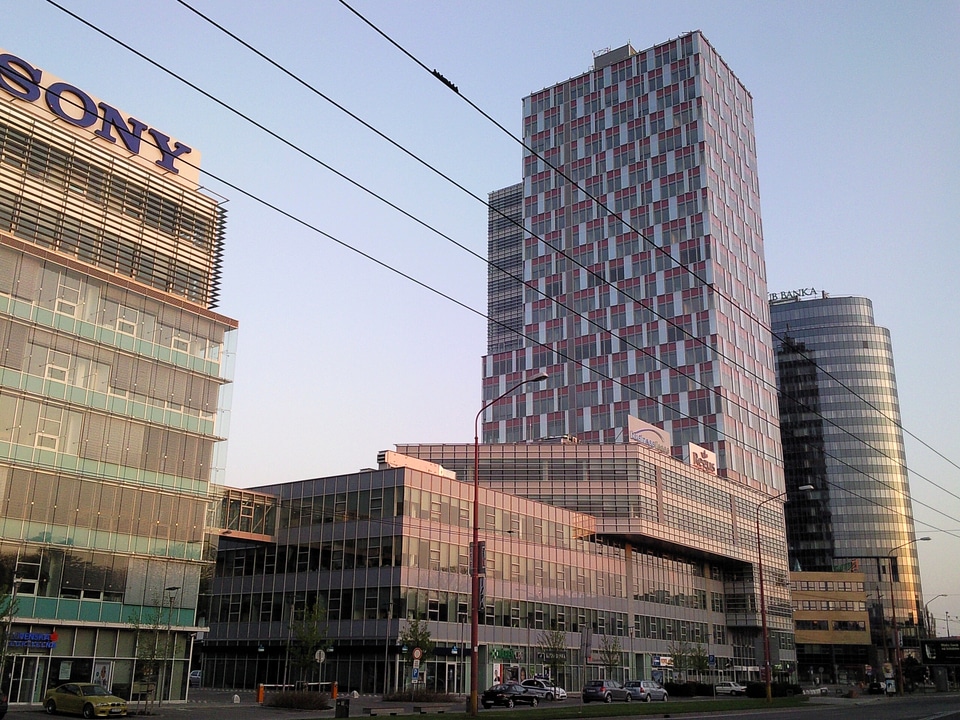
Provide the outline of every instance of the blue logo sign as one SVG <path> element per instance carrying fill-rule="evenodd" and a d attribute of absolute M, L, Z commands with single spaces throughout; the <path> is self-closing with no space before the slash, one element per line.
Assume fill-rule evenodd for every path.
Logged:
<path fill-rule="evenodd" d="M 94 134 L 106 141 L 115 144 L 118 138 L 130 153 L 139 155 L 144 131 L 152 138 L 162 157 L 155 164 L 175 174 L 179 174 L 179 170 L 174 166 L 174 160 L 191 152 L 191 148 L 176 141 L 171 148 L 171 137 L 131 117 L 125 117 L 116 109 L 102 102 L 97 103 L 85 92 L 64 82 L 54 82 L 47 87 L 43 86 L 43 71 L 34 67 L 25 61 L 9 53 L 1 53 L 0 58 L 0 89 L 19 100 L 35 104 L 42 99 L 48 109 L 56 116 L 69 124 L 82 128 L 96 127 Z"/>

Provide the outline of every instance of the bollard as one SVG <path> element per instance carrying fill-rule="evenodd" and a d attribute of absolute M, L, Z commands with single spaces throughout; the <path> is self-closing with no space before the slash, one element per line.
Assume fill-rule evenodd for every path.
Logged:
<path fill-rule="evenodd" d="M 262 706 L 264 702 L 264 685 L 259 683 L 257 697 L 257 702 Z"/>
<path fill-rule="evenodd" d="M 338 683 L 339 682 L 335 681 L 332 684 L 332 699 L 336 700 L 338 696 Z"/>
<path fill-rule="evenodd" d="M 235 694 L 233 697 L 233 703 L 235 704 L 239 704 L 240 702 L 240 698 L 239 694 Z"/>

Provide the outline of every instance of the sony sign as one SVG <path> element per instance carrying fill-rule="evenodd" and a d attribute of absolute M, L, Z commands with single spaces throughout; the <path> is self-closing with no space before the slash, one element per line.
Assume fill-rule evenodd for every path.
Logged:
<path fill-rule="evenodd" d="M 158 155 L 155 164 L 176 175 L 180 172 L 173 162 L 182 156 L 192 152 L 192 148 L 172 140 L 169 136 L 132 117 L 123 115 L 119 110 L 94 98 L 82 90 L 51 76 L 12 54 L 0 51 L 0 89 L 15 99 L 46 109 L 57 118 L 77 128 L 92 129 L 94 135 L 115 146 L 119 140 L 123 147 L 133 155 Z"/>

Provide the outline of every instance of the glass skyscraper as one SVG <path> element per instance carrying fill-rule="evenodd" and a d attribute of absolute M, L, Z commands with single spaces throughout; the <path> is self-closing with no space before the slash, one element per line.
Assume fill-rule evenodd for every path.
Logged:
<path fill-rule="evenodd" d="M 203 570 L 213 568 L 205 533 L 212 486 L 222 483 L 225 408 L 237 323 L 215 312 L 225 217 L 217 201 L 198 190 L 198 153 L 10 53 L 0 55 L 0 365 L 0 587 L 16 593 L 17 608 L 4 629 L 4 687 L 13 703 L 40 703 L 45 688 L 67 682 L 97 682 L 125 697 L 185 698 L 192 636 L 204 627 L 197 604 Z"/>
<path fill-rule="evenodd" d="M 786 505 L 787 536 L 792 566 L 803 571 L 857 570 L 864 572 L 875 647 L 892 648 L 889 628 L 892 620 L 891 589 L 906 652 L 916 647 L 923 603 L 891 341 L 888 330 L 875 325 L 871 300 L 859 297 L 823 297 L 812 299 L 788 299 L 771 302 L 771 315 L 775 334 L 786 484 L 792 501 Z M 815 486 L 812 492 L 794 492 L 806 483 Z"/>
<path fill-rule="evenodd" d="M 690 441 L 715 452 L 722 476 L 779 492 L 783 486 L 772 347 L 770 337 L 751 95 L 701 33 L 693 32 L 639 53 L 629 46 L 595 56 L 593 70 L 527 96 L 523 102 L 523 183 L 491 194 L 489 249 L 489 306 L 492 319 L 483 366 L 483 399 L 493 399 L 529 371 L 546 369 L 550 376 L 545 389 L 532 388 L 488 411 L 483 419 L 482 442 L 517 442 L 571 435 L 584 442 L 622 442 L 629 415 L 668 430 L 678 459 Z M 512 217 L 522 222 L 522 231 L 509 223 Z"/>

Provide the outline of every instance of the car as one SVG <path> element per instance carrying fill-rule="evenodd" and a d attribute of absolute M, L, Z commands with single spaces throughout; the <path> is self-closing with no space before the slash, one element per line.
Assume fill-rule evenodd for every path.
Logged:
<path fill-rule="evenodd" d="M 746 692 L 746 687 L 736 682 L 730 681 L 724 681 L 715 685 L 715 691 L 716 695 L 744 696 Z"/>
<path fill-rule="evenodd" d="M 68 683 L 46 691 L 44 698 L 43 705 L 48 715 L 62 712 L 78 714 L 86 718 L 105 717 L 122 717 L 128 715 L 127 701 L 112 694 L 100 685 L 95 683 Z"/>
<path fill-rule="evenodd" d="M 609 703 L 615 700 L 621 700 L 627 702 L 632 701 L 632 695 L 618 682 L 611 680 L 593 680 L 587 682 L 582 691 L 582 699 L 584 703 L 595 701 Z"/>
<path fill-rule="evenodd" d="M 202 670 L 191 670 L 189 677 L 189 683 L 190 687 L 200 687 L 202 680 Z"/>
<path fill-rule="evenodd" d="M 6 693 L 0 692 L 0 718 L 2 718 L 6 715 L 8 708 L 8 697 Z"/>
<path fill-rule="evenodd" d="M 484 691 L 481 697 L 481 704 L 486 710 L 496 705 L 501 705 L 511 709 L 517 704 L 528 704 L 536 708 L 543 696 L 536 689 L 525 687 L 520 684 L 514 682 L 497 684 Z"/>
<path fill-rule="evenodd" d="M 624 683 L 624 687 L 630 694 L 633 699 L 646 702 L 657 700 L 667 701 L 668 697 L 667 691 L 657 682 L 650 680 L 632 680 Z"/>
<path fill-rule="evenodd" d="M 545 699 L 549 701 L 556 700 L 564 700 L 568 697 L 564 688 L 554 685 L 551 681 L 540 678 L 532 678 L 520 682 L 525 687 L 543 690 Z"/>

